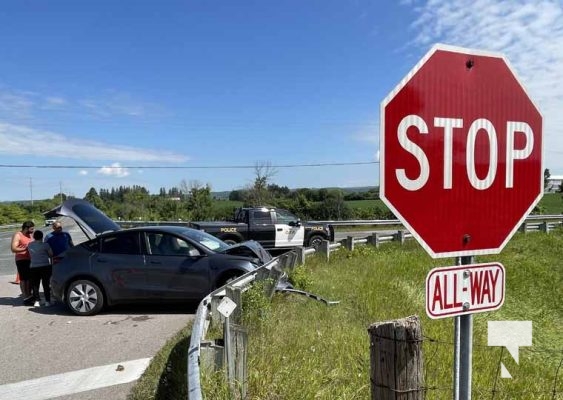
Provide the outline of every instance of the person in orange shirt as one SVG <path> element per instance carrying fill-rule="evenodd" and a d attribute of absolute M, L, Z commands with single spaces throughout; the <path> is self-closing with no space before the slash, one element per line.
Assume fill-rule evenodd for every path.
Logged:
<path fill-rule="evenodd" d="M 12 237 L 11 246 L 11 250 L 15 255 L 15 261 L 20 279 L 20 287 L 24 300 L 24 305 L 30 302 L 33 302 L 33 298 L 31 294 L 30 273 L 30 266 L 31 260 L 29 252 L 27 248 L 28 244 L 33 240 L 34 225 L 33 221 L 25 221 L 22 225 L 21 231 L 16 232 Z"/>

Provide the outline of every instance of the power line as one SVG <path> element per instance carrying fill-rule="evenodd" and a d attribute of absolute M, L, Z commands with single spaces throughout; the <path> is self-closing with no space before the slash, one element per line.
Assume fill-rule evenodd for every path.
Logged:
<path fill-rule="evenodd" d="M 48 169 L 99 169 L 103 168 L 108 169 L 252 169 L 256 168 L 256 165 L 236 165 L 202 166 L 149 166 L 145 165 L 131 166 L 108 166 L 74 165 L 43 165 L 21 164 L 0 164 L 0 168 L 25 168 Z M 321 163 L 299 164 L 289 164 L 269 165 L 270 168 L 289 168 L 312 167 L 343 166 L 351 166 L 364 165 L 379 164 L 379 161 L 366 161 L 364 162 Z"/>

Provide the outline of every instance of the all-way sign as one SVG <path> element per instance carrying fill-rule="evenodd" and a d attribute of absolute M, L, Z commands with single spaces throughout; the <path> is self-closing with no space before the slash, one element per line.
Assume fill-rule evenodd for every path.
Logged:
<path fill-rule="evenodd" d="M 500 308 L 504 302 L 505 286 L 505 270 L 503 265 L 499 263 L 484 263 L 482 264 L 474 264 L 436 268 L 430 271 L 426 279 L 426 312 L 430 318 L 435 319 L 495 310 Z"/>

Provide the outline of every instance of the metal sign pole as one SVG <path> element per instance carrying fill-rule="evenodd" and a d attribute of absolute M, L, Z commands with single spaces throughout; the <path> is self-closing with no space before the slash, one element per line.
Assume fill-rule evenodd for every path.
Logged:
<path fill-rule="evenodd" d="M 473 319 L 472 313 L 455 317 L 454 337 L 455 335 L 454 348 L 454 400 L 471 400 L 472 364 Z M 460 257 L 456 258 L 456 265 L 468 265 L 474 262 L 474 256 L 468 256 L 466 257 Z"/>

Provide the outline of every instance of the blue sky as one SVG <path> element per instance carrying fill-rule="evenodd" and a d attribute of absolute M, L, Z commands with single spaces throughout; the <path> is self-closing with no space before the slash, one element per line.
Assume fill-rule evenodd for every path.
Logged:
<path fill-rule="evenodd" d="M 0 168 L 0 201 L 51 197 L 61 189 L 66 193 L 82 198 L 91 186 L 97 189 L 140 184 L 156 194 L 161 187 L 179 186 L 182 180 L 209 183 L 214 191 L 240 189 L 254 181 L 254 168 L 195 168 L 229 166 L 327 164 L 367 163 L 377 161 L 379 144 L 379 104 L 435 42 L 505 53 L 544 116 L 545 165 L 554 174 L 563 174 L 563 4 L 559 1 L 362 1 L 88 1 L 32 1 L 10 0 L 3 2 L 0 17 L 0 165 L 60 166 L 69 168 Z M 369 186 L 378 184 L 379 164 L 278 168 L 272 182 L 290 187 Z M 184 169 L 155 169 L 164 166 Z"/>

